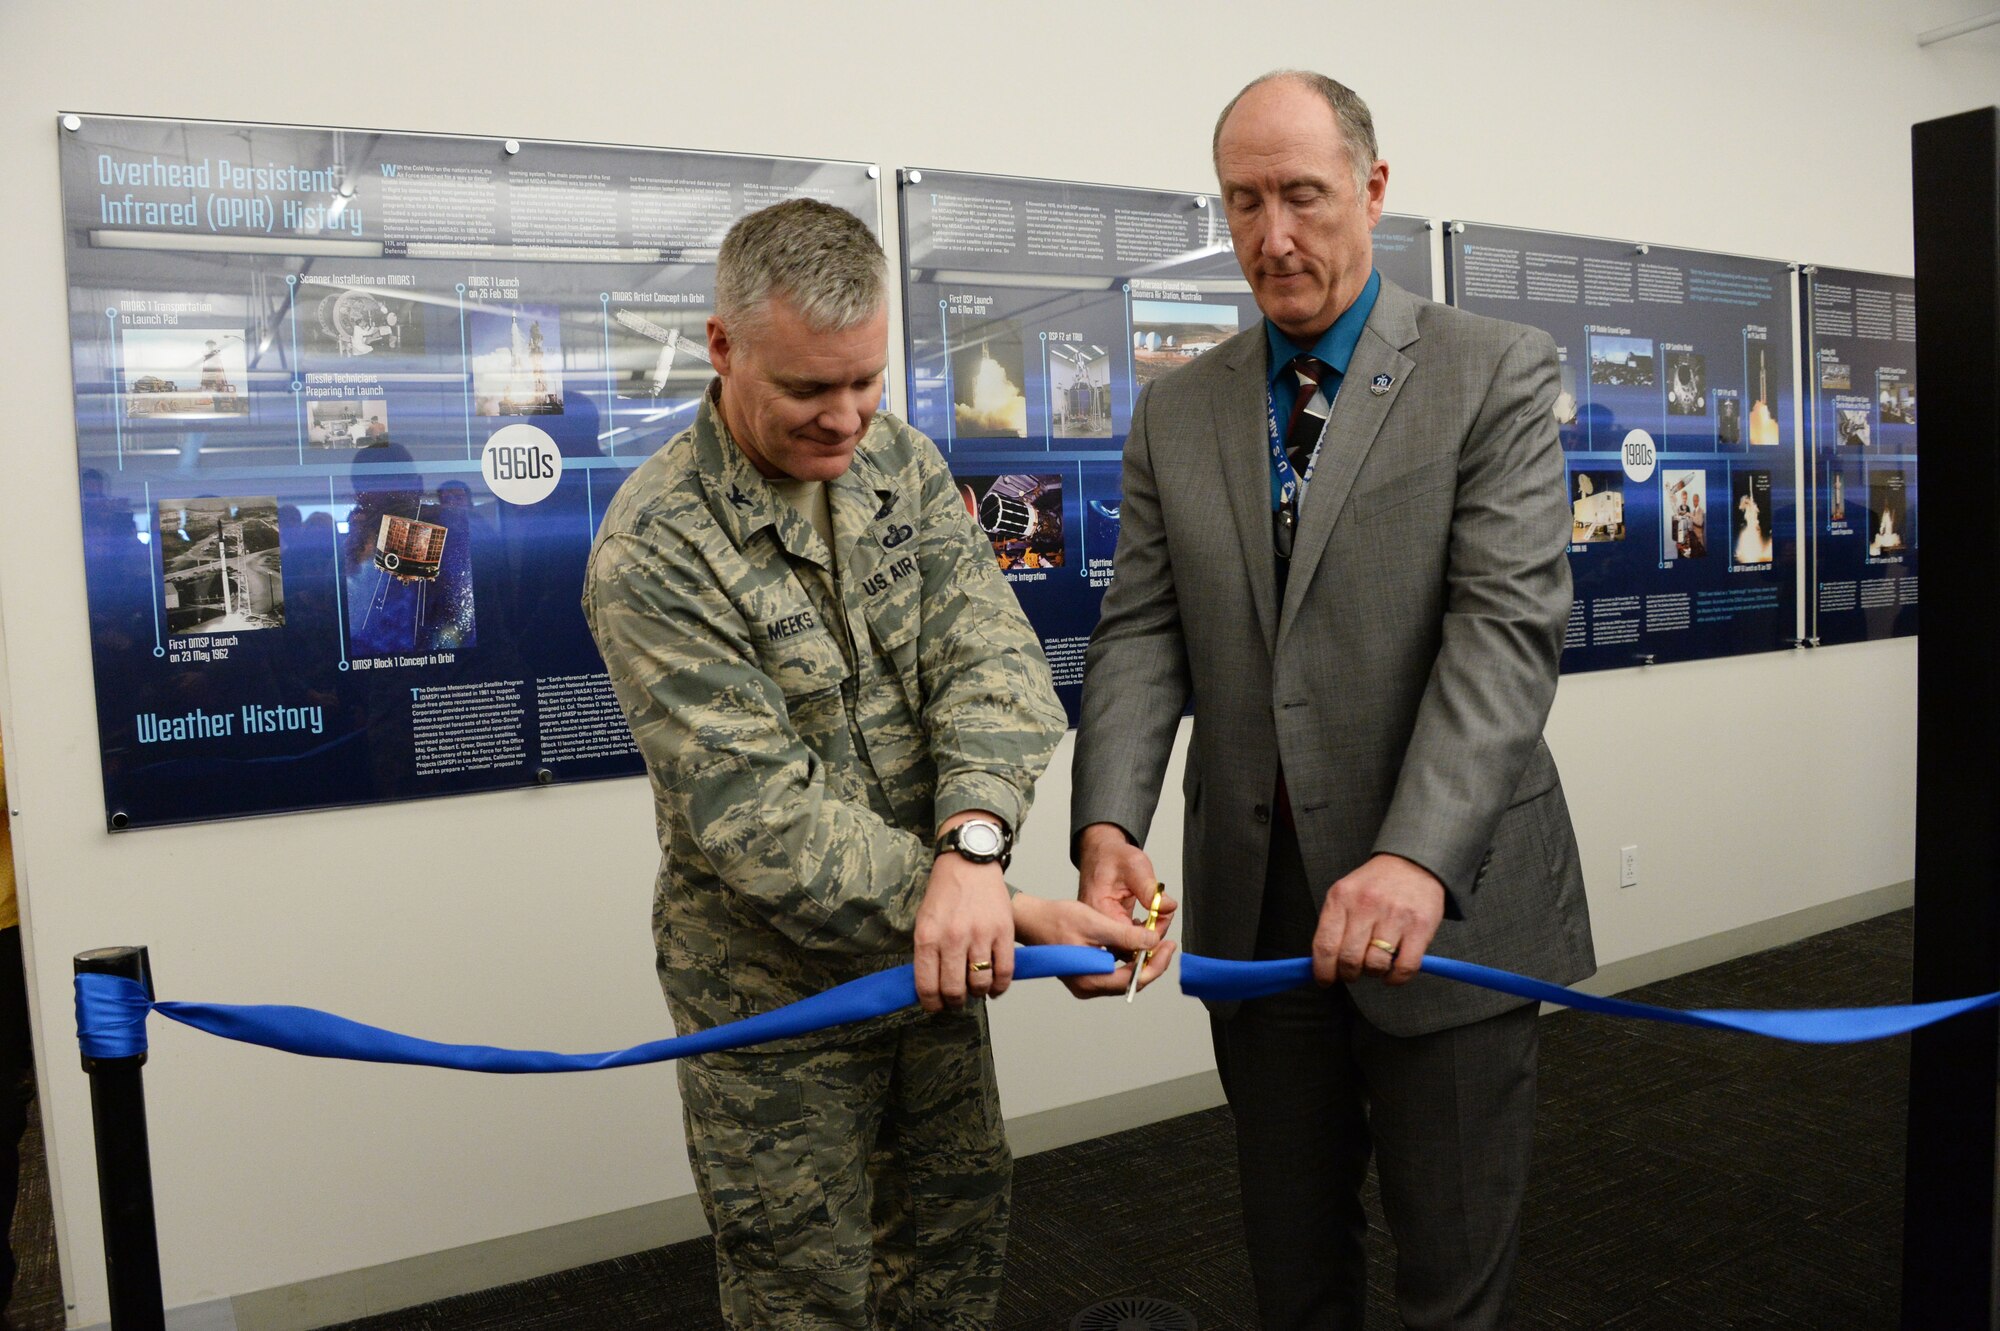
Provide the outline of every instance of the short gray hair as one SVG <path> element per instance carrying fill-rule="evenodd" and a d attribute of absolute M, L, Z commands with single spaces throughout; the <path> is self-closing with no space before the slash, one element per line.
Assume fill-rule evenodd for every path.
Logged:
<path fill-rule="evenodd" d="M 1219 144 L 1225 123 L 1244 95 L 1265 84 L 1281 80 L 1291 82 L 1320 96 L 1333 112 L 1356 182 L 1357 194 L 1365 193 L 1367 180 L 1378 158 L 1378 147 L 1371 113 L 1365 101 L 1350 88 L 1324 75 L 1304 70 L 1278 70 L 1263 75 L 1246 85 L 1224 107 L 1215 124 L 1212 139 L 1212 159 L 1219 178 Z"/>
<path fill-rule="evenodd" d="M 806 197 L 775 204 L 741 218 L 728 230 L 717 255 L 715 314 L 728 326 L 756 325 L 774 295 L 787 299 L 815 331 L 833 331 L 851 327 L 876 313 L 886 301 L 886 257 L 865 224 L 849 211 Z"/>

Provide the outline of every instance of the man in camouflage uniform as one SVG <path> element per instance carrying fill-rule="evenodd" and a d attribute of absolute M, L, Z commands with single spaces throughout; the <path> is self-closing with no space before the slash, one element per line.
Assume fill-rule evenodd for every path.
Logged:
<path fill-rule="evenodd" d="M 716 1240 L 724 1317 L 735 1328 L 971 1328 L 991 1325 L 1001 1280 L 1010 1169 L 981 999 L 1008 987 L 1014 937 L 1140 949 L 1154 936 L 1071 903 L 1010 896 L 998 864 L 935 848 L 933 840 L 977 820 L 1017 829 L 1064 722 L 1038 644 L 933 444 L 901 421 L 877 413 L 888 346 L 884 256 L 863 224 L 839 209 L 802 199 L 741 220 L 722 245 L 708 344 L 717 374 L 692 425 L 633 473 L 607 511 L 586 577 L 584 609 L 649 770 L 663 855 L 654 904 L 659 975 L 678 1029 L 690 1031 L 761 1012 L 915 957 L 922 1010 L 678 1064 L 690 1162 Z"/>

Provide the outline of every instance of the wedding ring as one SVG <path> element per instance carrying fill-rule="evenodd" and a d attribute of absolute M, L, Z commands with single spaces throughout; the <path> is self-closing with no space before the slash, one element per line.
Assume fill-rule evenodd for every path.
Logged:
<path fill-rule="evenodd" d="M 1381 939 L 1377 938 L 1370 940 L 1369 946 L 1385 951 L 1393 956 L 1397 953 L 1398 949 L 1395 945 Z"/>
<path fill-rule="evenodd" d="M 993 964 L 989 959 L 985 961 L 975 961 L 969 963 L 969 970 L 973 972 L 980 972 L 990 970 Z"/>

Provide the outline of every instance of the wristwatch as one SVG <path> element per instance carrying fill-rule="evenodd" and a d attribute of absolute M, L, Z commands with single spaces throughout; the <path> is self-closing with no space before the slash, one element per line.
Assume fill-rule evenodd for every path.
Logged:
<path fill-rule="evenodd" d="M 1004 870 L 1010 864 L 1013 835 L 1004 823 L 990 818 L 970 818 L 940 836 L 935 843 L 934 858 L 949 852 L 956 853 L 975 864 L 999 863 Z"/>

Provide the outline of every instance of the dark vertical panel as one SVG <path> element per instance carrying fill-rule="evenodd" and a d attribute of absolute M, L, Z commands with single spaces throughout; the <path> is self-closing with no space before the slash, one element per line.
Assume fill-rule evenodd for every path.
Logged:
<path fill-rule="evenodd" d="M 1940 445 L 1927 459 L 1926 619 L 1920 656 L 1914 989 L 1919 1002 L 2000 989 L 2000 835 L 2000 618 L 1995 615 L 1996 518 L 2000 513 L 2000 277 L 2000 195 L 1995 195 L 2000 110 L 1987 109 L 1916 125 L 1913 131 L 1919 382 L 1926 436 Z M 2000 1019 L 1990 1012 L 1944 1024 L 1913 1036 L 1905 1219 L 1903 1327 L 1915 1329 L 1991 1327 L 1994 1321 L 1996 1084 L 2000 1079 Z"/>

